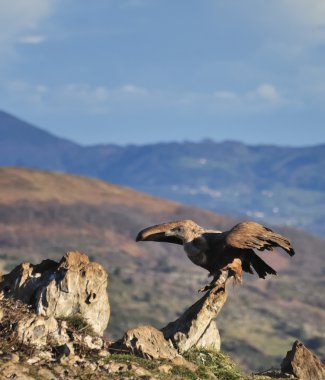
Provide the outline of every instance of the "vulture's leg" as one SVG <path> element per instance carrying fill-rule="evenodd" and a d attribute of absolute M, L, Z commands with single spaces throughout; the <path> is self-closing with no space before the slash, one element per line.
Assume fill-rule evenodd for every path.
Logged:
<path fill-rule="evenodd" d="M 231 275 L 229 270 L 227 269 L 226 269 L 213 274 L 213 280 L 207 285 L 200 289 L 199 288 L 199 292 L 204 292 L 215 288 L 222 289 L 220 288 L 225 288 L 226 282 L 230 276 Z"/>

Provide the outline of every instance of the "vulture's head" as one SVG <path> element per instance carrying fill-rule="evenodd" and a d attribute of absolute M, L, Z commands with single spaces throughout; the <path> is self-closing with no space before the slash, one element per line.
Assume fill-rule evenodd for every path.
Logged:
<path fill-rule="evenodd" d="M 191 220 L 179 220 L 171 222 L 152 226 L 145 229 L 139 232 L 136 238 L 136 241 L 152 241 L 167 242 L 179 244 L 183 244 L 185 242 L 190 241 L 203 231 L 201 227 Z"/>

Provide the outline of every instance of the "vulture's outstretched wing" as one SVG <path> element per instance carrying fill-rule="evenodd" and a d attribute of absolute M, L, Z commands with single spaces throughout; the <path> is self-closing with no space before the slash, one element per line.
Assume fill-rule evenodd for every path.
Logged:
<path fill-rule="evenodd" d="M 295 253 L 293 249 L 289 240 L 281 235 L 274 232 L 270 229 L 260 224 L 255 222 L 247 221 L 248 222 L 243 222 L 236 225 L 229 231 L 225 235 L 224 239 L 225 239 L 226 244 L 232 247 L 243 249 L 256 249 L 261 251 L 266 250 L 273 250 L 274 247 L 279 247 L 286 251 L 292 257 Z"/>

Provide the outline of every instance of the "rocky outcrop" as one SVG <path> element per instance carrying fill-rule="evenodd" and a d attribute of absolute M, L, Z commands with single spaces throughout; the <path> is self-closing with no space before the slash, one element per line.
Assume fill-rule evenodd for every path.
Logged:
<path fill-rule="evenodd" d="M 133 328 L 127 331 L 124 335 L 121 341 L 119 342 L 121 349 L 127 350 L 131 353 L 144 358 L 149 359 L 163 359 L 172 360 L 179 355 L 176 349 L 174 348 L 165 340 L 162 332 L 151 326 L 138 326 L 140 327 Z"/>
<path fill-rule="evenodd" d="M 321 362 L 319 358 L 310 351 L 299 341 L 295 341 L 291 350 L 287 352 L 287 354 L 283 361 L 281 365 L 281 370 L 283 374 L 287 374 L 292 375 L 296 378 L 302 380 L 325 380 L 325 366 Z"/>
<path fill-rule="evenodd" d="M 130 329 L 126 332 L 121 340 L 115 344 L 115 348 L 146 359 L 155 360 L 167 360 L 176 365 L 185 367 L 192 372 L 196 371 L 197 367 L 196 365 L 188 361 L 178 353 L 178 351 L 167 341 L 165 339 L 162 332 L 151 326 L 146 326 L 146 325 Z M 166 370 L 165 367 L 162 371 Z"/>
<path fill-rule="evenodd" d="M 184 312 L 179 318 L 162 329 L 165 339 L 170 340 L 175 348 L 181 353 L 182 353 L 194 347 L 199 348 L 212 349 L 218 351 L 220 350 L 220 336 L 216 324 L 215 319 L 219 313 L 227 299 L 227 293 L 222 289 L 215 288 L 208 292 L 199 300 Z"/>
<path fill-rule="evenodd" d="M 227 299 L 227 295 L 224 289 L 214 288 L 207 293 L 193 305 L 189 308 L 175 321 L 170 323 L 160 331 L 151 326 L 141 326 L 128 330 L 121 339 L 113 344 L 112 348 L 121 351 L 126 351 L 138 356 L 148 359 L 165 359 L 173 361 L 181 359 L 180 354 L 192 348 L 202 348 L 215 351 L 220 351 L 220 337 L 215 320 L 214 320 L 222 308 Z"/>
<path fill-rule="evenodd" d="M 27 305 L 31 305 L 38 315 L 50 318 L 54 317 L 64 318 L 79 315 L 88 323 L 96 334 L 102 335 L 108 324 L 110 313 L 110 308 L 108 300 L 107 289 L 108 277 L 106 272 L 100 264 L 91 262 L 87 256 L 78 252 L 68 252 L 59 263 L 51 260 L 44 260 L 41 264 L 35 265 L 28 263 L 24 263 L 18 266 L 11 272 L 0 279 L 0 290 L 5 296 L 20 300 Z"/>
<path fill-rule="evenodd" d="M 50 341 L 53 346 L 59 346 L 68 343 L 70 339 L 65 328 L 53 317 L 46 317 L 34 315 L 30 315 L 30 317 L 21 319 L 17 324 L 15 331 L 17 333 L 17 337 L 20 342 L 26 345 L 30 345 L 38 347 L 42 347 L 46 346 Z"/>
<path fill-rule="evenodd" d="M 11 299 L 7 299 L 0 296 L 0 357 L 3 351 L 17 350 L 20 354 L 24 355 L 31 352 L 37 352 L 37 356 L 50 360 L 59 360 L 64 357 L 69 357 L 69 361 L 76 356 L 75 352 L 82 353 L 95 350 L 98 353 L 104 351 L 108 356 L 107 345 L 103 338 L 93 335 L 89 335 L 87 330 L 74 325 L 68 319 L 67 321 L 54 318 L 53 316 L 49 317 L 38 315 L 32 312 L 30 308 L 18 301 Z"/>

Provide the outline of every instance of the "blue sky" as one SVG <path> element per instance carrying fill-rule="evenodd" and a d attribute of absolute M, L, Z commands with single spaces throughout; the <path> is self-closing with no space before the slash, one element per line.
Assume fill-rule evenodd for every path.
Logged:
<path fill-rule="evenodd" d="M 138 144 L 166 141 L 200 140 L 208 137 L 218 141 L 230 139 L 252 144 L 311 145 L 325 142 L 325 0 L 102 0 L 0 0 L 0 108 L 60 136 L 85 144 L 105 143 Z"/>

